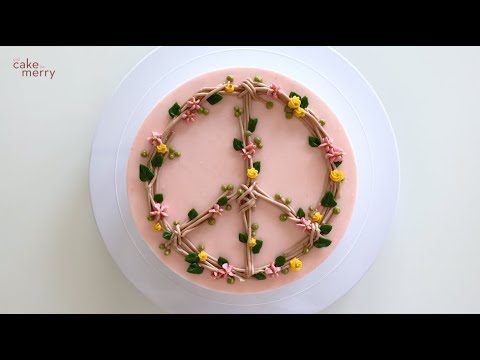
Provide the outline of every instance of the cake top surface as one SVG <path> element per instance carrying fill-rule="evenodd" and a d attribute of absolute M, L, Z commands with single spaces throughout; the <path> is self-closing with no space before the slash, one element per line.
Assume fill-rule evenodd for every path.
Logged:
<path fill-rule="evenodd" d="M 127 182 L 130 207 L 139 232 L 150 247 L 169 268 L 188 280 L 213 290 L 237 293 L 249 293 L 270 290 L 287 284 L 309 273 L 325 260 L 341 239 L 348 225 L 355 200 L 356 172 L 352 148 L 340 121 L 320 97 L 301 84 L 280 74 L 263 69 L 243 68 L 229 68 L 203 74 L 179 86 L 162 99 L 145 119 L 133 143 L 128 166 Z"/>

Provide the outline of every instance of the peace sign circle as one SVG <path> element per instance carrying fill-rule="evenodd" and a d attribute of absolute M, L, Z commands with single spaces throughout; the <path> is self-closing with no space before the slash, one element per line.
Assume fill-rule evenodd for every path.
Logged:
<path fill-rule="evenodd" d="M 346 154 L 333 140 L 324 128 L 324 121 L 311 110 L 308 97 L 282 88 L 282 84 L 264 83 L 260 77 L 236 80 L 230 75 L 221 84 L 200 88 L 187 99 L 182 99 L 165 109 L 173 120 L 163 129 L 153 129 L 146 141 L 149 146 L 142 154 L 144 158 L 139 167 L 139 178 L 145 185 L 148 220 L 152 222 L 152 231 L 159 233 L 159 246 L 166 256 L 176 252 L 185 258 L 186 271 L 191 274 L 199 275 L 210 272 L 214 279 L 225 279 L 230 284 L 252 280 L 263 280 L 293 271 L 301 271 L 304 257 L 330 245 L 332 240 L 327 237 L 339 212 L 336 201 L 345 176 L 340 168 Z M 238 135 L 232 139 L 231 146 L 238 154 L 238 161 L 245 163 L 243 183 L 237 185 L 223 184 L 216 198 L 202 208 L 192 208 L 184 219 L 172 220 L 168 217 L 169 204 L 158 190 L 162 181 L 161 171 L 170 161 L 180 157 L 182 153 L 172 148 L 173 138 L 179 123 L 188 123 L 195 127 L 195 122 L 215 111 L 225 97 L 235 97 L 239 103 L 231 110 L 231 117 L 238 129 Z M 300 123 L 308 129 L 310 135 L 305 140 L 312 148 L 318 148 L 319 158 L 328 169 L 328 177 L 323 183 L 322 194 L 309 209 L 293 208 L 290 199 L 279 194 L 270 194 L 261 187 L 262 163 L 255 158 L 263 147 L 262 141 L 255 133 L 259 120 L 252 109 L 253 103 L 262 103 L 267 109 L 282 108 L 286 118 Z M 232 263 L 220 254 L 212 254 L 202 246 L 194 245 L 189 236 L 199 228 L 220 221 L 233 204 L 237 204 L 243 227 L 238 234 L 238 240 L 244 244 L 244 263 Z M 255 259 L 262 249 L 263 242 L 257 235 L 258 225 L 255 221 L 255 206 L 262 201 L 270 204 L 282 212 L 277 221 L 290 222 L 304 234 L 301 240 L 280 252 L 267 263 L 256 263 Z"/>

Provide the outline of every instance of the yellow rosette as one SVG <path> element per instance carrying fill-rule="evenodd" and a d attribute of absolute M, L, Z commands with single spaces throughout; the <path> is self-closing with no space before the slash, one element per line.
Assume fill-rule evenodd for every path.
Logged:
<path fill-rule="evenodd" d="M 318 222 L 322 220 L 323 216 L 320 212 L 317 212 L 315 213 L 311 216 L 311 220 L 314 222 Z"/>
<path fill-rule="evenodd" d="M 289 99 L 288 106 L 289 107 L 292 109 L 296 109 L 300 107 L 301 103 L 301 99 L 297 96 L 293 96 L 293 97 Z"/>
<path fill-rule="evenodd" d="M 303 265 L 301 260 L 297 258 L 293 258 L 289 263 L 290 265 L 290 269 L 293 271 L 297 272 L 301 270 L 302 266 Z"/>
<path fill-rule="evenodd" d="M 298 118 L 302 118 L 306 116 L 306 112 L 304 108 L 299 107 L 294 110 L 294 115 Z"/>
<path fill-rule="evenodd" d="M 253 179 L 257 178 L 258 174 L 258 170 L 252 167 L 247 170 L 247 176 L 248 178 Z"/>
<path fill-rule="evenodd" d="M 164 145 L 163 143 L 158 145 L 157 146 L 156 148 L 158 153 L 160 153 L 164 154 L 168 152 L 168 148 L 165 143 Z"/>
<path fill-rule="evenodd" d="M 344 175 L 342 171 L 335 169 L 330 172 L 330 179 L 335 182 L 340 182 L 344 180 Z"/>
<path fill-rule="evenodd" d="M 234 90 L 234 85 L 229 82 L 229 83 L 225 85 L 225 91 L 229 93 L 233 92 Z"/>
<path fill-rule="evenodd" d="M 201 262 L 205 262 L 208 258 L 208 256 L 206 252 L 205 251 L 201 251 L 198 255 L 199 259 Z"/>

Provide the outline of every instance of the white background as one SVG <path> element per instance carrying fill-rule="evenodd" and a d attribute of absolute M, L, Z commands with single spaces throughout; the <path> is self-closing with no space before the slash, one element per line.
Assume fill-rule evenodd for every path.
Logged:
<path fill-rule="evenodd" d="M 161 312 L 127 281 L 111 258 L 97 230 L 89 201 L 88 166 L 91 145 L 103 106 L 122 78 L 153 47 L 2 47 L 0 51 L 0 152 L 1 156 L 0 197 L 0 312 L 144 313 Z M 392 231 L 377 259 L 362 280 L 344 297 L 323 312 L 330 313 L 480 312 L 480 220 L 477 214 L 480 202 L 478 157 L 480 153 L 480 47 L 336 47 L 338 51 L 356 66 L 373 86 L 386 108 L 396 134 L 400 155 L 401 177 L 400 202 Z M 57 71 L 53 79 L 23 78 L 12 66 L 15 57 L 37 61 Z"/>

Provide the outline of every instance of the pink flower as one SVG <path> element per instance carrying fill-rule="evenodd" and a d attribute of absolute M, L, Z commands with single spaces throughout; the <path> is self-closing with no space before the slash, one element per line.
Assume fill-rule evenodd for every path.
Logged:
<path fill-rule="evenodd" d="M 150 215 L 155 217 L 156 222 L 157 221 L 161 218 L 166 217 L 168 217 L 167 208 L 168 207 L 162 204 L 156 203 L 154 205 L 154 210 L 150 212 Z"/>
<path fill-rule="evenodd" d="M 250 159 L 255 152 L 257 150 L 255 150 L 257 146 L 255 144 L 251 143 L 248 144 L 248 145 L 243 148 L 241 154 L 245 160 Z"/>
<path fill-rule="evenodd" d="M 234 276 L 234 273 L 233 266 L 228 264 L 229 263 L 224 263 L 222 266 L 222 268 L 215 271 L 213 271 L 212 275 L 213 275 L 215 279 L 217 279 L 225 277 L 226 275 L 233 276 Z"/>
<path fill-rule="evenodd" d="M 281 89 L 281 86 L 274 83 L 272 83 L 267 91 L 267 95 L 272 96 L 274 98 L 278 98 L 278 93 Z"/>
<path fill-rule="evenodd" d="M 325 158 L 329 160 L 331 163 L 343 161 L 343 157 L 344 153 L 343 149 L 333 146 L 333 139 L 328 137 L 324 137 L 322 140 L 322 144 L 319 145 L 319 147 L 323 147 L 325 149 L 326 153 Z"/>
<path fill-rule="evenodd" d="M 210 214 L 211 212 L 213 217 L 214 217 L 218 215 L 222 215 L 221 213 L 225 210 L 222 208 L 216 203 L 209 211 Z"/>
<path fill-rule="evenodd" d="M 187 106 L 190 111 L 193 112 L 201 108 L 199 104 L 200 102 L 199 98 L 198 100 L 193 97 L 191 99 L 187 101 Z"/>
<path fill-rule="evenodd" d="M 318 146 L 322 147 L 326 147 L 327 149 L 331 146 L 333 146 L 333 138 L 325 137 L 323 138 L 322 139 L 322 143 Z"/>
<path fill-rule="evenodd" d="M 303 217 L 299 220 L 301 221 L 295 225 L 299 226 L 304 227 L 304 231 L 307 230 L 311 231 L 312 229 L 312 221 Z"/>
<path fill-rule="evenodd" d="M 161 138 L 160 140 L 161 134 L 160 132 L 152 131 L 152 136 L 151 136 L 146 139 L 151 143 L 149 144 L 156 146 L 162 143 L 162 142 Z"/>
<path fill-rule="evenodd" d="M 343 155 L 345 154 L 343 151 L 343 149 L 335 147 L 332 146 L 326 154 L 325 157 L 327 160 L 328 158 L 331 163 L 335 162 L 339 162 L 343 161 Z"/>
<path fill-rule="evenodd" d="M 281 271 L 281 267 L 276 267 L 274 262 L 270 263 L 265 270 L 265 272 L 267 275 L 271 275 L 272 277 L 277 276 L 278 278 L 279 274 L 277 273 Z"/>
<path fill-rule="evenodd" d="M 222 266 L 223 269 L 227 275 L 232 276 L 234 275 L 234 271 L 233 266 L 227 263 L 224 263 Z"/>
<path fill-rule="evenodd" d="M 195 113 L 190 111 L 191 110 L 186 110 L 181 116 L 187 123 L 194 122 L 195 120 Z"/>

